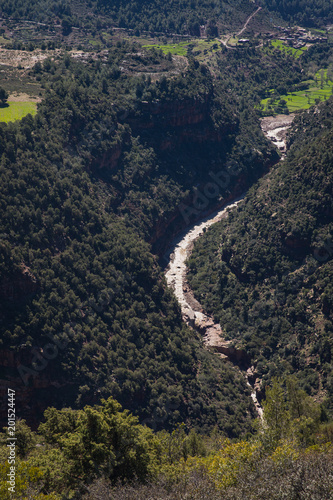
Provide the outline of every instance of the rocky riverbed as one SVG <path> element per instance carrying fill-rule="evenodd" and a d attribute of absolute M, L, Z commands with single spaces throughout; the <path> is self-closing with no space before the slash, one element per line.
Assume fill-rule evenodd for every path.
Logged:
<path fill-rule="evenodd" d="M 247 368 L 244 372 L 247 382 L 251 390 L 251 396 L 256 407 L 259 416 L 262 417 L 262 410 L 258 401 L 255 388 L 250 383 L 253 379 L 254 367 L 248 368 L 248 355 L 244 350 L 234 347 L 232 342 L 224 339 L 223 331 L 220 324 L 214 322 L 213 318 L 205 313 L 200 303 L 195 299 L 186 279 L 186 262 L 191 252 L 195 240 L 210 226 L 228 216 L 229 211 L 240 203 L 243 198 L 233 202 L 202 220 L 200 223 L 195 224 L 190 227 L 174 241 L 173 245 L 166 255 L 169 260 L 165 275 L 168 284 L 174 291 L 180 305 L 184 321 L 191 327 L 198 331 L 203 337 L 204 345 L 208 348 L 213 348 L 222 357 L 228 359 L 238 367 Z"/>
<path fill-rule="evenodd" d="M 279 115 L 266 117 L 261 120 L 261 126 L 262 130 L 266 136 L 268 138 L 278 147 L 281 152 L 286 153 L 286 137 L 288 129 L 290 128 L 295 116 L 293 113 L 288 115 Z"/>
<path fill-rule="evenodd" d="M 228 216 L 229 211 L 241 203 L 243 198 L 236 200 L 190 227 L 175 239 L 165 256 L 169 263 L 166 269 L 165 275 L 168 284 L 174 291 L 180 305 L 183 319 L 191 327 L 197 330 L 203 337 L 204 345 L 208 348 L 212 348 L 223 357 L 228 359 L 235 364 L 243 369 L 248 384 L 251 388 L 251 395 L 259 416 L 262 417 L 262 409 L 258 401 L 256 390 L 258 386 L 254 367 L 249 367 L 248 355 L 244 350 L 236 348 L 231 341 L 225 340 L 222 328 L 219 324 L 215 323 L 213 318 L 206 313 L 199 302 L 195 299 L 186 279 L 186 262 L 191 252 L 195 240 L 201 236 L 208 227 Z M 261 126 L 264 133 L 282 152 L 286 153 L 286 134 L 292 123 L 294 115 L 278 115 L 274 117 L 266 117 L 261 120 Z"/>

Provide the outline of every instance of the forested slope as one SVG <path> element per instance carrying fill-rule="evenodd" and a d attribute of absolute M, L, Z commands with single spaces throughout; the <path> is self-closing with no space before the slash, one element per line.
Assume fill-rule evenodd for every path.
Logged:
<path fill-rule="evenodd" d="M 246 48 L 242 51 L 221 50 L 216 59 L 221 72 L 215 79 L 206 67 L 191 57 L 182 62 L 155 50 L 144 50 L 142 46 L 120 41 L 107 52 L 84 54 L 81 61 L 71 59 L 68 53 L 59 63 L 52 58 L 38 63 L 30 73 L 46 91 L 36 118 L 29 116 L 17 124 L 1 125 L 2 204 L 4 212 L 2 219 L 1 333 L 5 371 L 23 390 L 20 404 L 26 409 L 34 401 L 29 414 L 33 418 L 52 402 L 59 406 L 96 401 L 102 396 L 112 395 L 144 420 L 158 413 L 151 425 L 171 425 L 180 420 L 210 426 L 217 422 L 229 435 L 237 435 L 249 420 L 248 402 L 243 383 L 226 367 L 221 368 L 224 389 L 217 383 L 216 370 L 222 366 L 218 360 L 199 349 L 181 322 L 178 307 L 166 287 L 151 249 L 160 255 L 174 234 L 196 218 L 242 193 L 277 161 L 278 155 L 262 134 L 253 108 L 271 87 L 297 85 L 302 79 L 303 63 L 279 51 Z M 217 192 L 209 193 L 213 177 L 222 175 L 228 181 L 219 183 Z M 202 204 L 201 192 L 208 192 Z M 176 409 L 170 417 L 170 405 Z M 215 392 L 209 394 L 212 382 Z M 204 373 L 202 383 L 198 371 Z"/>
<path fill-rule="evenodd" d="M 27 3 L 20 0 L 0 0 L 0 11 L 5 17 L 9 16 L 15 19 L 48 22 L 52 20 L 58 20 L 63 24 L 64 30 L 68 32 L 72 26 L 102 28 L 110 24 L 117 27 L 133 30 L 138 33 L 146 31 L 168 34 L 186 34 L 194 36 L 200 36 L 200 26 L 205 25 L 207 36 L 217 36 L 219 31 L 241 28 L 247 17 L 254 12 L 255 8 L 254 4 L 245 0 L 217 0 L 213 2 L 206 0 L 170 0 L 167 4 L 161 0 L 146 1 L 104 0 L 98 0 L 86 1 L 72 0 L 52 2 L 48 0 L 32 0 Z M 321 26 L 330 24 L 333 20 L 332 5 L 329 0 L 298 0 L 294 2 L 274 0 L 260 0 L 260 4 L 265 8 L 264 14 L 267 18 L 266 23 L 270 23 L 269 12 L 280 16 L 286 21 L 307 26 Z"/>
<path fill-rule="evenodd" d="M 142 500 L 146 498 L 167 500 L 188 497 L 192 500 L 237 500 L 250 499 L 280 500 L 282 490 L 288 499 L 300 496 L 306 500 L 319 500 L 329 498 L 332 487 L 332 424 L 327 423 L 324 408 L 299 388 L 293 376 L 282 380 L 274 380 L 272 386 L 268 389 L 264 406 L 265 424 L 257 422 L 257 431 L 245 439 L 231 441 L 216 430 L 209 434 L 202 435 L 192 430 L 187 434 L 183 425 L 169 433 L 165 431 L 155 432 L 145 426 L 139 425 L 138 420 L 110 397 L 99 405 L 87 406 L 80 410 L 47 408 L 37 432 L 32 432 L 23 420 L 18 421 L 16 427 L 16 467 L 15 491 L 16 497 L 31 495 L 37 500 L 83 499 L 88 500 Z M 7 459 L 9 438 L 6 431 L 0 434 L 0 491 L 2 500 L 10 500 L 13 496 L 8 488 L 10 469 Z"/>
<path fill-rule="evenodd" d="M 124 43 L 110 51 L 108 59 L 76 63 L 67 56 L 58 63 L 48 60 L 33 69 L 46 88 L 46 95 L 35 118 L 29 115 L 20 122 L 1 126 L 1 314 L 1 343 L 5 369 L 4 376 L 17 391 L 18 411 L 36 425 L 41 411 L 47 406 L 84 405 L 112 395 L 153 428 L 171 426 L 180 421 L 206 429 L 217 424 L 232 437 L 246 431 L 253 411 L 245 383 L 239 374 L 200 347 L 200 343 L 182 323 L 179 308 L 166 284 L 148 243 L 186 224 L 179 208 L 180 201 L 192 202 L 195 186 L 210 180 L 209 171 L 218 173 L 228 158 L 237 157 L 240 168 L 217 198 L 210 199 L 211 208 L 234 193 L 241 192 L 265 171 L 277 156 L 259 132 L 255 143 L 260 153 L 249 158 L 240 134 L 242 121 L 237 102 L 218 86 L 214 87 L 209 73 L 192 60 L 184 73 L 172 79 L 161 78 L 155 83 L 145 77 L 128 76 L 119 71 L 120 62 L 141 59 L 142 63 L 166 64 L 167 58 L 156 53 L 138 54 L 138 48 Z M 260 129 L 253 115 L 253 129 Z"/>
<path fill-rule="evenodd" d="M 32 19 L 42 21 L 48 21 L 53 18 L 58 18 L 74 26 L 94 24 L 93 16 L 98 15 L 102 23 L 106 21 L 110 22 L 115 26 L 141 31 L 141 30 L 166 33 L 185 33 L 200 37 L 200 25 L 207 24 L 212 35 L 217 35 L 217 21 L 220 26 L 228 27 L 233 26 L 239 26 L 254 9 L 249 2 L 242 0 L 235 0 L 231 3 L 224 0 L 213 2 L 205 1 L 173 0 L 169 1 L 167 5 L 159 0 L 138 2 L 134 1 L 114 0 L 94 0 L 90 2 L 85 1 L 71 0 L 64 2 L 51 2 L 47 0 L 33 0 L 28 3 L 17 0 L 12 1 L 1 0 L 0 9 L 5 15 L 20 19 Z"/>
<path fill-rule="evenodd" d="M 331 405 L 332 391 L 332 260 L 332 177 L 333 153 L 332 142 L 333 102 L 331 98 L 328 102 L 296 118 L 290 140 L 292 146 L 287 158 L 274 170 L 260 181 L 257 187 L 251 189 L 245 201 L 228 219 L 211 230 L 196 245 L 189 263 L 189 278 L 198 298 L 220 323 L 227 338 L 241 344 L 250 352 L 257 371 L 257 376 L 265 383 L 274 375 L 291 372 L 296 373 L 301 383 L 308 393 L 322 398 L 327 395 Z"/>
<path fill-rule="evenodd" d="M 290 23 L 296 23 L 305 26 L 313 27 L 317 26 L 330 25 L 333 21 L 333 8 L 331 0 L 298 0 L 291 2 L 288 0 L 264 0 L 263 4 L 271 11 L 279 13 L 282 17 Z"/>

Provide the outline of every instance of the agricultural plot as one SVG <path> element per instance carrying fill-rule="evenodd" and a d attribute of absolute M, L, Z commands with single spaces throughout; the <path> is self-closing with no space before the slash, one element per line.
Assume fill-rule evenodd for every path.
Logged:
<path fill-rule="evenodd" d="M 227 43 L 229 46 L 236 47 L 238 43 L 239 39 L 239 37 L 235 36 L 231 36 L 227 41 Z"/>
<path fill-rule="evenodd" d="M 327 70 L 322 70 L 317 72 L 314 80 L 309 80 L 307 89 L 289 93 L 285 95 L 282 95 L 275 99 L 269 98 L 263 99 L 260 104 L 264 112 L 283 112 L 281 106 L 288 109 L 289 112 L 293 112 L 307 109 L 316 104 L 329 98 L 333 92 L 333 81 L 328 78 L 327 74 Z"/>
<path fill-rule="evenodd" d="M 192 48 L 194 54 L 197 56 L 201 54 L 207 54 L 208 51 L 215 52 L 220 49 L 221 45 L 218 40 L 204 40 L 193 40 L 181 42 L 174 44 L 174 43 L 162 45 L 156 44 L 147 45 L 143 45 L 144 48 L 152 49 L 153 48 L 162 50 L 164 54 L 170 53 L 174 55 L 186 56 L 189 48 Z"/>
<path fill-rule="evenodd" d="M 8 106 L 6 107 L 0 108 L 0 122 L 10 122 L 21 119 L 28 114 L 35 115 L 37 111 L 37 103 L 33 102 L 24 102 L 8 101 Z"/>
<path fill-rule="evenodd" d="M 308 50 L 309 47 L 307 46 L 297 49 L 289 46 L 285 44 L 282 40 L 272 40 L 271 42 L 271 46 L 275 49 L 277 48 L 282 51 L 291 56 L 298 58 L 302 55 L 304 51 Z"/>
<path fill-rule="evenodd" d="M 181 43 L 173 44 L 159 44 L 143 45 L 144 48 L 162 50 L 164 54 L 166 54 L 170 53 L 173 55 L 177 55 L 186 56 L 189 45 L 190 42 L 179 42 Z"/>

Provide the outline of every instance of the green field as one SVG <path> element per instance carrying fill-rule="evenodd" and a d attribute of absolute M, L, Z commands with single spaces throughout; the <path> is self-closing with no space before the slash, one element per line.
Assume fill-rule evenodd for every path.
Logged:
<path fill-rule="evenodd" d="M 292 47 L 287 46 L 283 41 L 279 40 L 271 40 L 271 45 L 274 49 L 277 48 L 289 55 L 294 56 L 292 57 L 298 58 L 302 55 L 304 51 L 308 50 L 308 49 L 307 45 L 299 49 L 296 49 Z"/>
<path fill-rule="evenodd" d="M 164 54 L 170 53 L 174 55 L 186 56 L 189 48 L 191 47 L 196 55 L 200 54 L 201 52 L 206 53 L 209 51 L 211 52 L 215 52 L 218 50 L 220 50 L 221 44 L 218 40 L 214 39 L 214 40 L 199 39 L 199 40 L 186 41 L 177 43 L 165 44 L 163 45 L 159 44 L 143 45 L 144 48 L 162 50 Z"/>
<path fill-rule="evenodd" d="M 290 112 L 307 109 L 318 102 L 326 100 L 332 95 L 333 89 L 333 81 L 327 77 L 327 70 L 322 70 L 317 72 L 314 79 L 308 81 L 308 89 L 290 93 L 283 95 L 273 101 L 271 98 L 262 99 L 261 103 L 262 109 L 267 112 L 268 111 L 277 112 L 273 109 L 277 107 L 280 100 L 284 100 L 289 111 Z"/>
<path fill-rule="evenodd" d="M 326 30 L 320 29 L 311 29 L 311 31 L 310 29 L 311 33 L 316 34 L 323 34 L 325 35 L 327 33 Z"/>
<path fill-rule="evenodd" d="M 190 42 L 179 42 L 181 43 L 173 44 L 158 45 L 160 44 L 143 45 L 144 49 L 145 48 L 151 49 L 154 48 L 158 50 L 162 50 L 164 54 L 166 54 L 170 53 L 174 55 L 177 55 L 186 56 L 189 45 Z"/>
<path fill-rule="evenodd" d="M 35 115 L 37 110 L 37 104 L 33 102 L 16 102 L 8 101 L 9 107 L 0 108 L 0 122 L 9 122 L 21 119 L 28 114 Z"/>

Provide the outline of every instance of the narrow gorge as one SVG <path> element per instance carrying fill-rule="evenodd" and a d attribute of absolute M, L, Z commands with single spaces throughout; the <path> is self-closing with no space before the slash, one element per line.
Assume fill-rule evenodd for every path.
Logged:
<path fill-rule="evenodd" d="M 230 211 L 245 199 L 244 195 L 189 227 L 174 240 L 165 255 L 165 259 L 168 263 L 165 273 L 168 286 L 172 288 L 181 307 L 182 316 L 187 325 L 199 332 L 202 336 L 205 347 L 215 350 L 220 356 L 231 362 L 241 370 L 251 390 L 251 396 L 259 417 L 262 418 L 263 412 L 257 397 L 257 392 L 260 387 L 260 383 L 255 374 L 255 367 L 251 366 L 250 359 L 245 350 L 237 348 L 232 340 L 226 340 L 220 324 L 216 323 L 213 318 L 206 313 L 201 305 L 195 298 L 186 278 L 187 270 L 186 262 L 191 253 L 195 240 L 201 236 L 209 227 L 227 217 Z M 261 120 L 261 126 L 264 133 L 284 154 L 286 150 L 286 133 L 293 121 L 295 115 L 285 116 L 280 115 L 276 117 L 268 117 Z M 283 153 L 281 161 L 285 158 Z"/>

